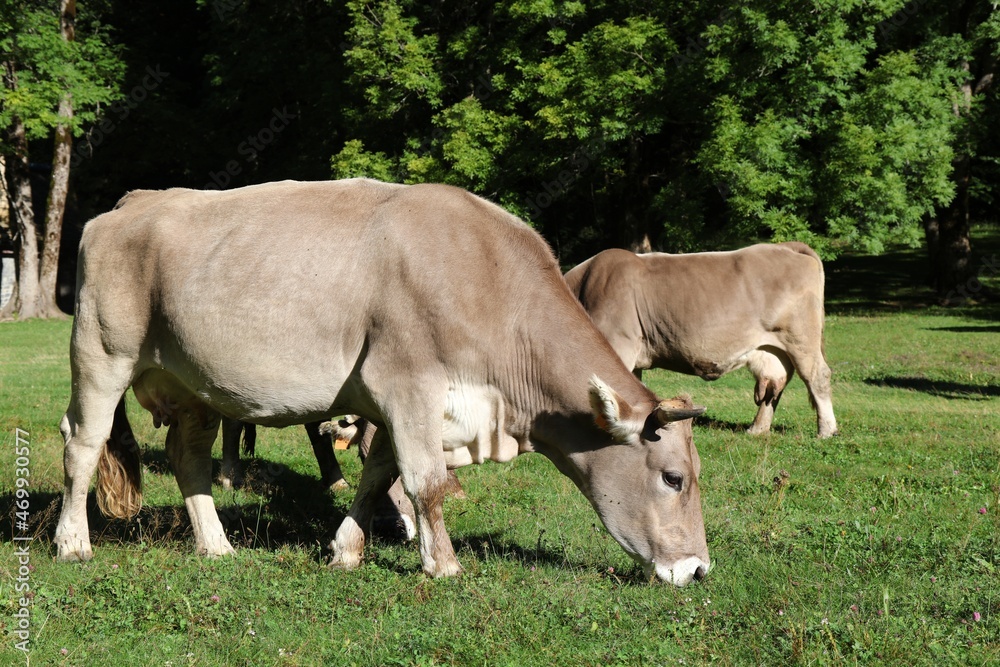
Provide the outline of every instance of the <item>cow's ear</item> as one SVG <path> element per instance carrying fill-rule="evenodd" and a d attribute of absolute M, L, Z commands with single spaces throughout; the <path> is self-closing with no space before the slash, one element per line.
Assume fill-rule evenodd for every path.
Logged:
<path fill-rule="evenodd" d="M 660 402 L 654 412 L 658 421 L 662 426 L 672 422 L 688 419 L 698 416 L 705 412 L 706 407 L 693 405 L 689 398 L 685 397 L 679 397 L 666 400 Z"/>
<path fill-rule="evenodd" d="M 637 421 L 635 412 L 629 404 L 623 399 L 608 385 L 595 375 L 591 377 L 589 397 L 596 424 L 603 430 L 609 433 L 616 441 L 623 442 L 639 434 L 643 425 L 641 421 Z"/>

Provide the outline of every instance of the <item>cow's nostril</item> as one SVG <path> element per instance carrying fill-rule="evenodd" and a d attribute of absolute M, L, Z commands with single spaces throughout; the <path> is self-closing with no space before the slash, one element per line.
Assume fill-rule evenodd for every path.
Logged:
<path fill-rule="evenodd" d="M 706 575 L 706 568 L 703 566 L 699 566 L 694 573 L 694 579 L 697 581 L 701 581 Z"/>

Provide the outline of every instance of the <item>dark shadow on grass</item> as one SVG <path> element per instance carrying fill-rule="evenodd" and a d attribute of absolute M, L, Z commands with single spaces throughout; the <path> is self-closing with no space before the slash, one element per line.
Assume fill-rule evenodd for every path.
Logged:
<path fill-rule="evenodd" d="M 925 247 L 911 248 L 897 247 L 879 256 L 847 254 L 824 264 L 826 277 L 825 292 L 826 310 L 827 314 L 864 315 L 923 310 L 928 310 L 970 319 L 996 322 L 1000 320 L 1000 299 L 996 293 L 997 276 L 991 268 L 993 259 L 1000 250 L 1000 226 L 993 224 L 980 224 L 973 229 L 973 242 L 974 254 L 969 267 L 992 286 L 970 281 L 963 291 L 970 298 L 962 303 L 942 304 L 942 298 L 929 285 L 929 264 Z"/>
<path fill-rule="evenodd" d="M 867 378 L 863 381 L 869 385 L 917 391 L 944 398 L 967 400 L 985 400 L 991 397 L 1000 396 L 1000 386 L 990 385 L 985 386 L 943 381 L 938 381 L 914 377 L 886 377 L 882 378 Z"/>
<path fill-rule="evenodd" d="M 694 419 L 695 425 L 704 427 L 715 430 L 727 431 L 746 435 L 751 438 L 756 437 L 747 433 L 750 423 L 743 424 L 712 418 L 703 415 Z M 780 424 L 773 424 L 771 430 L 772 433 L 784 434 L 787 430 L 787 426 Z"/>
<path fill-rule="evenodd" d="M 694 425 L 701 426 L 710 429 L 728 431 L 735 433 L 746 433 L 748 426 L 714 418 L 703 415 L 694 419 Z"/>
<path fill-rule="evenodd" d="M 215 486 L 213 494 L 220 519 L 233 547 L 275 550 L 288 546 L 308 548 L 329 542 L 345 516 L 353 494 L 330 495 L 321 485 L 318 479 L 300 474 L 281 464 L 257 458 L 247 462 L 244 489 L 262 497 L 259 502 L 233 502 L 233 494 Z M 88 497 L 87 511 L 92 543 L 96 550 L 103 545 L 124 544 L 162 545 L 169 543 L 180 551 L 191 549 L 193 535 L 189 516 L 178 494 L 177 505 L 144 506 L 136 517 L 126 520 L 106 518 L 97 508 L 95 496 L 92 490 Z M 52 543 L 61 505 L 61 492 L 33 491 L 30 496 L 29 532 L 16 530 L 15 499 L 13 492 L 0 495 L 0 536 L 9 541 L 16 535 L 31 534 L 37 539 Z M 149 450 L 142 456 L 151 473 L 165 463 L 165 458 L 155 450 Z"/>
<path fill-rule="evenodd" d="M 827 313 L 836 314 L 887 312 L 916 309 L 934 305 L 937 296 L 926 285 L 926 262 L 915 250 L 889 252 L 877 257 L 862 255 L 846 255 L 825 264 L 826 283 L 825 290 Z"/>
<path fill-rule="evenodd" d="M 564 552 L 556 549 L 546 544 L 540 539 L 535 548 L 526 548 L 510 541 L 500 533 L 494 532 L 488 532 L 465 536 L 456 541 L 456 549 L 471 551 L 477 559 L 482 561 L 498 557 L 506 560 L 519 562 L 529 567 L 534 564 L 543 564 L 572 567 Z"/>
<path fill-rule="evenodd" d="M 486 561 L 492 558 L 501 558 L 508 561 L 518 563 L 528 569 L 535 565 L 543 564 L 569 570 L 590 569 L 589 565 L 585 566 L 575 562 L 565 552 L 556 545 L 546 544 L 540 537 L 538 542 L 534 548 L 526 548 L 509 540 L 499 533 L 487 532 L 463 537 L 455 541 L 456 551 L 471 551 L 479 561 Z M 603 569 L 595 568 L 601 576 L 612 576 L 618 583 L 628 585 L 646 585 L 648 582 L 639 566 L 635 565 L 622 572 L 612 574 Z M 617 549 L 618 545 L 612 542 L 612 547 Z"/>
<path fill-rule="evenodd" d="M 157 474 L 171 474 L 171 468 L 165 450 L 162 446 L 156 447 L 145 446 L 141 448 L 141 456 L 142 464 L 151 472 Z M 213 469 L 217 467 L 218 462 L 213 460 Z M 214 469 L 213 474 L 218 473 Z"/>
<path fill-rule="evenodd" d="M 925 329 L 931 331 L 939 331 L 959 333 L 1000 333 L 1000 324 L 996 325 L 988 326 L 961 326 L 939 327 Z"/>

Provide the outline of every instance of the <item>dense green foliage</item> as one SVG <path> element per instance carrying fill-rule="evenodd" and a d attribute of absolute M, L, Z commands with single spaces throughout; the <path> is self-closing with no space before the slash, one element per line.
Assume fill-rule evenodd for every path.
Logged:
<path fill-rule="evenodd" d="M 20 0 L 1 0 L 0 5 L 0 63 L 9 68 L 5 76 L 13 79 L 10 85 L 0 86 L 0 128 L 7 128 L 15 115 L 23 121 L 29 139 L 48 139 L 57 124 L 67 124 L 77 137 L 102 120 L 112 103 L 122 98 L 121 83 L 124 67 L 108 37 L 107 30 L 92 13 L 82 18 L 78 40 L 66 42 L 60 34 L 58 3 Z M 74 102 L 74 116 L 67 118 L 58 116 L 59 102 L 67 92 Z"/>
<path fill-rule="evenodd" d="M 214 561 L 195 557 L 183 502 L 163 454 L 163 435 L 133 400 L 130 418 L 143 449 L 146 507 L 135 522 L 106 521 L 90 506 L 96 558 L 87 565 L 54 563 L 52 540 L 62 486 L 62 447 L 57 425 L 68 398 L 68 322 L 0 323 L 0 394 L 7 397 L 0 418 L 0 531 L 13 536 L 14 427 L 26 429 L 30 446 L 31 664 L 60 665 L 670 665 L 675 664 L 778 665 L 808 664 L 991 665 L 1000 660 L 1000 461 L 1000 371 L 996 308 L 916 309 L 908 287 L 915 253 L 893 253 L 888 259 L 850 258 L 828 265 L 827 354 L 834 371 L 834 403 L 843 433 L 827 442 L 815 439 L 815 418 L 800 380 L 788 386 L 771 436 L 751 437 L 742 432 L 754 416 L 751 376 L 740 371 L 713 383 L 657 371 L 644 376 L 663 397 L 687 390 L 710 411 L 695 424 L 706 527 L 714 569 L 704 582 L 682 590 L 648 583 L 599 523 L 584 497 L 542 457 L 525 455 L 508 464 L 472 466 L 458 471 L 468 497 L 446 501 L 445 518 L 465 575 L 439 582 L 422 576 L 416 547 L 376 541 L 359 571 L 327 571 L 323 551 L 349 506 L 352 493 L 325 496 L 318 488 L 316 464 L 301 428 L 262 429 L 246 490 L 213 493 L 238 554 Z M 23 663 L 10 632 L 17 607 L 15 542 L 0 543 L 2 665 Z M 360 469 L 353 455 L 340 454 L 346 475 L 355 484 Z"/>
<path fill-rule="evenodd" d="M 828 255 L 844 244 L 878 252 L 891 240 L 916 244 L 922 237 L 921 222 L 955 197 L 951 178 L 958 124 L 953 108 L 967 74 L 959 66 L 959 54 L 924 44 L 918 49 L 896 44 L 896 13 L 910 14 L 902 2 L 884 2 L 618 3 L 532 2 L 463 4 L 462 9 L 394 0 L 349 3 L 349 83 L 362 101 L 348 116 L 350 139 L 334 159 L 335 176 L 377 173 L 408 181 L 445 180 L 488 195 L 539 225 L 570 256 L 609 245 L 637 245 L 648 235 L 658 247 L 687 250 L 760 238 L 806 240 Z M 943 9 L 922 3 L 915 11 L 940 13 Z"/>
<path fill-rule="evenodd" d="M 575 262 L 607 246 L 651 246 L 666 250 L 691 250 L 740 245 L 759 239 L 802 239 L 830 257 L 848 246 L 878 253 L 889 242 L 919 243 L 922 225 L 956 203 L 956 163 L 970 157 L 972 217 L 990 220 L 997 179 L 996 102 L 992 82 L 998 54 L 998 14 L 990 3 L 928 0 L 733 2 L 580 2 L 556 0 L 451 2 L 294 0 L 279 4 L 218 0 L 163 4 L 112 0 L 81 4 L 81 15 L 100 22 L 127 62 L 124 106 L 101 107 L 111 126 L 92 123 L 75 184 L 81 219 L 106 209 L 133 187 L 228 187 L 283 178 L 311 179 L 363 175 L 392 180 L 449 182 L 495 200 L 540 228 L 565 262 Z M 142 88 L 150 70 L 164 73 L 155 86 Z"/>

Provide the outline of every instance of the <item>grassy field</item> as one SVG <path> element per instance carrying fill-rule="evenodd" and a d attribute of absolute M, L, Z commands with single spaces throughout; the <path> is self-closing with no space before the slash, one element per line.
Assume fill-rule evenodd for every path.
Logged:
<path fill-rule="evenodd" d="M 741 432 L 753 418 L 752 378 L 742 371 L 711 384 L 659 371 L 645 377 L 661 396 L 687 391 L 710 408 L 694 432 L 703 463 L 701 486 L 713 570 L 705 582 L 683 589 L 649 584 L 600 525 L 583 496 L 543 458 L 534 456 L 459 470 L 468 498 L 447 500 L 444 514 L 465 574 L 452 580 L 432 581 L 421 575 L 416 547 L 376 541 L 357 572 L 330 571 L 324 566 L 325 548 L 350 505 L 351 493 L 323 494 L 303 429 L 261 430 L 246 489 L 215 494 L 238 555 L 214 561 L 192 555 L 190 525 L 162 450 L 164 433 L 132 401 L 130 416 L 143 450 L 146 507 L 134 522 L 108 521 L 90 508 L 96 558 L 86 565 L 54 563 L 52 542 L 62 484 L 62 443 L 56 427 L 68 401 L 68 321 L 0 324 L 0 535 L 1 665 L 21 664 L 26 656 L 16 648 L 19 565 L 15 540 L 15 428 L 24 429 L 30 444 L 30 662 L 37 665 L 400 665 L 947 664 L 1000 664 L 1000 309 L 990 304 L 941 310 L 910 282 L 920 258 L 912 251 L 880 258 L 849 258 L 828 266 L 827 354 L 834 371 L 834 405 L 843 434 L 826 442 L 814 439 L 815 419 L 800 380 L 792 382 L 777 413 L 774 434 L 753 438 Z M 350 481 L 361 472 L 353 454 L 340 454 Z M 979 246 L 1000 253 L 995 234 Z"/>

